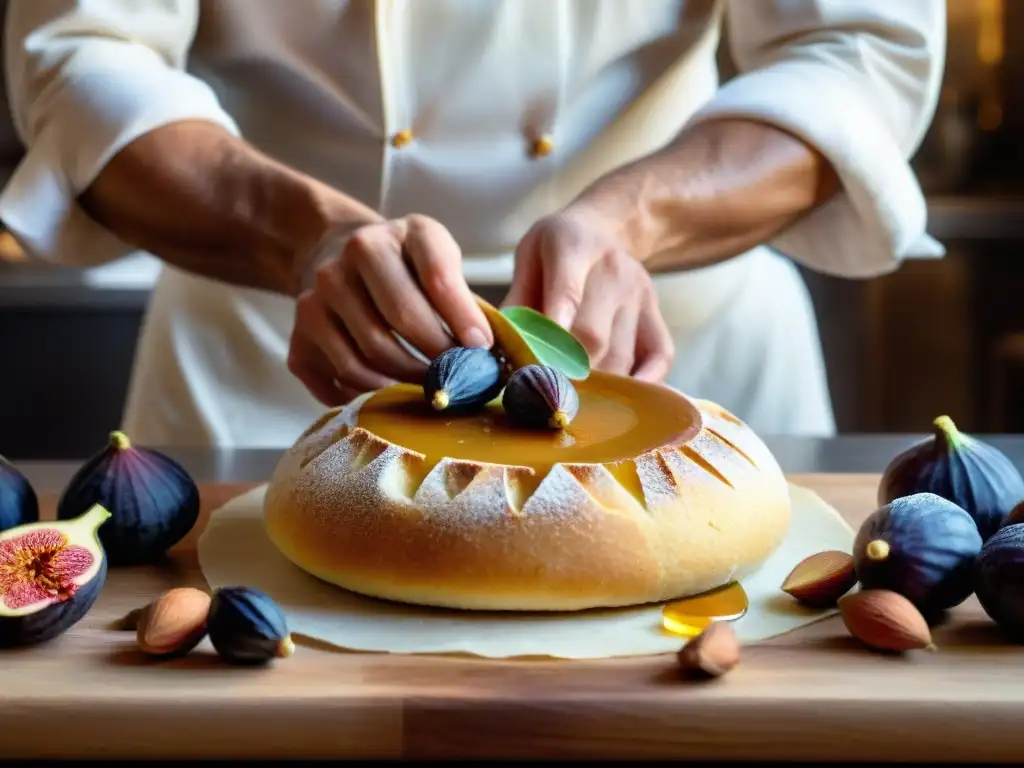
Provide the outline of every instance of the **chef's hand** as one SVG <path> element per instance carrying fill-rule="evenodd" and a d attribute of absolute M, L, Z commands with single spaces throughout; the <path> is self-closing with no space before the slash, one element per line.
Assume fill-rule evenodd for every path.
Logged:
<path fill-rule="evenodd" d="M 572 332 L 587 350 L 594 368 L 651 381 L 661 381 L 668 374 L 674 355 L 673 340 L 662 316 L 650 274 L 602 223 L 598 215 L 579 210 L 565 211 L 542 219 L 528 232 L 517 247 L 512 285 L 503 305 L 526 305 L 542 312 Z"/>
<path fill-rule="evenodd" d="M 316 268 L 312 287 L 299 295 L 288 357 L 288 369 L 325 405 L 332 406 L 347 402 L 359 394 L 399 382 L 421 383 L 428 364 L 407 351 L 392 333 L 396 333 L 429 360 L 455 344 L 471 347 L 489 347 L 494 343 L 490 326 L 474 299 L 462 273 L 461 252 L 450 233 L 438 221 L 414 214 L 405 218 L 366 225 L 351 231 L 342 239 L 338 254 L 328 256 Z"/>

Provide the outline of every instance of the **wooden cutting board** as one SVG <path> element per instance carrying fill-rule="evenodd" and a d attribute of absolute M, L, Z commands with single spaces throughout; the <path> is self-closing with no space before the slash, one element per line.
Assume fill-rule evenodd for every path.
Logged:
<path fill-rule="evenodd" d="M 219 662 L 207 640 L 186 659 L 152 662 L 134 649 L 134 634 L 107 629 L 110 623 L 173 585 L 205 586 L 193 550 L 202 522 L 165 565 L 113 570 L 96 607 L 80 624 L 49 645 L 0 653 L 0 755 L 10 757 L 444 757 L 477 756 L 796 760 L 1019 761 L 1024 753 L 1024 647 L 1007 645 L 972 597 L 936 635 L 939 651 L 893 656 L 870 652 L 850 637 L 837 616 L 763 643 L 743 647 L 742 664 L 725 677 L 707 683 L 680 680 L 671 654 L 630 660 L 525 662 L 339 652 L 300 644 L 294 656 L 263 669 L 235 669 Z M 793 475 L 790 480 L 815 490 L 856 526 L 874 509 L 876 475 Z M 252 485 L 204 486 L 204 520 L 210 511 Z M 43 498 L 44 516 L 52 518 L 53 498 Z"/>

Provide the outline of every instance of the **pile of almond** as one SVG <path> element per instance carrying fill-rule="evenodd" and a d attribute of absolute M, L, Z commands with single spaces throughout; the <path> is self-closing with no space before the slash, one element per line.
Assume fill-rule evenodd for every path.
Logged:
<path fill-rule="evenodd" d="M 881 589 L 864 589 L 850 593 L 858 583 L 852 555 L 830 549 L 810 556 L 799 563 L 784 580 L 782 590 L 804 605 L 817 609 L 838 608 L 849 632 L 866 645 L 874 649 L 894 652 L 935 648 L 927 621 L 911 601 L 897 592 Z M 677 654 L 679 665 L 688 675 L 712 678 L 721 676 L 736 666 L 740 658 L 740 645 L 730 624 L 716 621 L 685 645 Z"/>
<path fill-rule="evenodd" d="M 857 581 L 853 557 L 847 553 L 831 550 L 810 556 L 799 563 L 784 580 L 782 590 L 806 606 L 818 609 L 838 607 L 846 627 L 852 635 L 870 647 L 887 651 L 904 651 L 918 649 L 935 649 L 928 623 L 913 603 L 898 592 L 881 589 L 866 589 L 850 593 Z"/>

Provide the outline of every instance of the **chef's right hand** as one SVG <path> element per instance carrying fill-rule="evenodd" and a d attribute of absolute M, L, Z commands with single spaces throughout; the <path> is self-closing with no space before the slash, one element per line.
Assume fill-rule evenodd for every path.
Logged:
<path fill-rule="evenodd" d="M 316 268 L 311 288 L 299 294 L 288 356 L 288 368 L 318 400 L 330 407 L 346 402 L 362 393 L 402 381 L 421 384 L 428 364 L 407 351 L 393 334 L 397 334 L 429 360 L 455 344 L 470 347 L 489 347 L 494 343 L 491 329 L 463 277 L 461 251 L 450 233 L 438 222 L 425 216 L 411 215 L 405 218 L 362 226 L 346 234 L 337 254 L 328 255 Z"/>

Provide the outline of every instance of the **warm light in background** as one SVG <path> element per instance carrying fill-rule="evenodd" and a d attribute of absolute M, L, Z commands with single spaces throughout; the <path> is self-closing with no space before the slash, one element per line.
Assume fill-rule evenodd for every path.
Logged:
<path fill-rule="evenodd" d="M 9 261 L 21 261 L 25 260 L 25 256 L 16 240 L 9 232 L 4 231 L 0 231 L 0 262 Z"/>
<path fill-rule="evenodd" d="M 982 65 L 989 68 L 994 68 L 1001 64 L 1005 53 L 1004 26 L 1004 0 L 977 0 L 978 25 L 976 46 L 977 58 Z M 1000 96 L 997 76 L 992 72 L 983 78 L 982 96 L 977 115 L 978 128 L 985 131 L 993 131 L 1001 125 L 1004 111 Z"/>
<path fill-rule="evenodd" d="M 978 0 L 978 23 L 977 56 L 981 63 L 991 66 L 999 64 L 1002 60 L 1004 55 L 1004 13 L 1003 0 Z"/>

